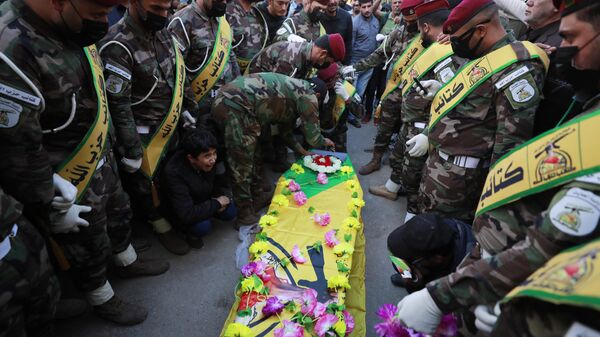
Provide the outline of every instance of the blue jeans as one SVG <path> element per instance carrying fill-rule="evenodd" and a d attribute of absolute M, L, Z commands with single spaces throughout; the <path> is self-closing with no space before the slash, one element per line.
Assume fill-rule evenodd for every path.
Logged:
<path fill-rule="evenodd" d="M 359 73 L 357 77 L 356 84 L 356 91 L 360 97 L 363 103 L 365 102 L 365 92 L 367 88 L 368 84 L 373 73 L 373 68 L 366 70 Z"/>
<path fill-rule="evenodd" d="M 194 224 L 190 226 L 190 233 L 196 236 L 203 236 L 207 234 L 212 228 L 212 219 L 207 219 Z M 230 221 L 234 219 L 237 215 L 237 209 L 235 205 L 232 201 L 226 208 L 223 212 L 217 213 L 215 214 L 214 218 L 224 221 Z"/>

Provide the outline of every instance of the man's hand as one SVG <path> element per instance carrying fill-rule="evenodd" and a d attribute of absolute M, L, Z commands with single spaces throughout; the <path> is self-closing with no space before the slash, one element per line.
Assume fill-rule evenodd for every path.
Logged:
<path fill-rule="evenodd" d="M 223 211 L 227 208 L 230 203 L 230 201 L 229 197 L 225 196 L 220 196 L 216 198 L 215 198 L 219 203 L 221 206 L 221 207 L 218 211 L 218 212 L 222 212 Z"/>
<path fill-rule="evenodd" d="M 340 96 L 345 102 L 349 100 L 350 96 L 343 84 L 344 83 L 338 82 L 337 81 L 334 88 L 336 93 L 336 94 Z"/>
<path fill-rule="evenodd" d="M 182 115 L 183 121 L 183 128 L 188 129 L 192 129 L 196 128 L 196 120 L 187 109 L 180 115 Z"/>
<path fill-rule="evenodd" d="M 444 34 L 443 32 L 439 34 L 438 33 L 437 40 L 438 43 L 446 45 L 450 43 L 450 35 L 446 34 Z"/>
<path fill-rule="evenodd" d="M 354 76 L 356 70 L 355 69 L 351 64 L 350 66 L 346 66 L 342 68 L 342 75 L 344 79 L 349 80 L 353 80 Z"/>
<path fill-rule="evenodd" d="M 557 48 L 556 47 L 541 43 L 537 42 L 536 41 L 535 45 L 542 49 L 549 55 L 555 52 L 556 52 Z"/>
<path fill-rule="evenodd" d="M 425 81 L 420 81 L 421 85 L 426 89 L 426 92 L 416 85 L 416 83 L 413 85 L 416 90 L 416 93 L 423 97 L 424 99 L 432 101 L 435 96 L 438 90 L 442 87 L 442 83 L 436 80 L 423 80 Z"/>
<path fill-rule="evenodd" d="M 79 227 L 89 227 L 89 222 L 84 219 L 80 218 L 80 213 L 88 213 L 93 209 L 89 206 L 73 204 L 66 212 L 54 212 L 50 214 L 50 218 L 51 224 L 50 229 L 52 233 L 60 233 L 79 232 Z"/>
<path fill-rule="evenodd" d="M 121 157 L 121 163 L 123 164 L 123 168 L 126 172 L 131 173 L 135 173 L 141 166 L 142 162 L 142 158 L 136 159 L 131 159 L 123 157 L 122 159 Z"/>
<path fill-rule="evenodd" d="M 377 34 L 376 37 L 376 41 L 379 42 L 383 41 L 386 37 L 386 35 L 382 34 Z"/>
<path fill-rule="evenodd" d="M 498 302 L 494 307 L 483 305 L 478 305 L 474 312 L 476 318 L 475 325 L 479 330 L 488 334 L 492 331 L 494 327 L 501 312 Z"/>
<path fill-rule="evenodd" d="M 402 323 L 408 327 L 423 333 L 430 334 L 434 333 L 440 322 L 442 317 L 442 313 L 433 300 L 426 288 L 404 297 L 398 304 L 398 317 Z"/>
<path fill-rule="evenodd" d="M 72 206 L 75 200 L 78 191 L 76 187 L 68 181 L 63 178 L 54 172 L 53 177 L 53 182 L 54 190 L 56 194 L 53 198 L 51 204 L 52 208 L 60 211 L 65 212 Z"/>
<path fill-rule="evenodd" d="M 335 143 L 331 140 L 328 138 L 324 138 L 325 146 L 330 147 L 335 147 Z"/>
<path fill-rule="evenodd" d="M 418 134 L 406 142 L 407 147 L 409 148 L 409 152 L 408 152 L 411 157 L 420 157 L 426 154 L 428 150 L 429 144 L 427 135 L 422 134 Z"/>
<path fill-rule="evenodd" d="M 290 34 L 287 39 L 288 42 L 302 42 L 306 41 L 306 39 L 302 37 L 295 34 Z"/>

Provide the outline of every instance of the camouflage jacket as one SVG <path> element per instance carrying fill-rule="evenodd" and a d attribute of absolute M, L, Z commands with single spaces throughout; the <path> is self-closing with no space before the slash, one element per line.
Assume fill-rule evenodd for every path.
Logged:
<path fill-rule="evenodd" d="M 4 240 L 4 239 L 10 232 L 13 226 L 17 221 L 20 217 L 22 213 L 22 205 L 16 200 L 9 195 L 5 193 L 0 186 L 0 241 Z"/>
<path fill-rule="evenodd" d="M 278 124 L 281 136 L 289 147 L 297 151 L 301 148 L 292 135 L 294 124 L 298 116 L 302 121 L 306 140 L 312 147 L 323 147 L 324 139 L 321 134 L 318 112 L 318 102 L 309 82 L 298 79 L 293 79 L 285 75 L 274 73 L 258 73 L 240 77 L 222 87 L 214 104 L 221 104 L 229 107 L 233 110 L 252 115 L 262 125 Z M 225 116 L 215 116 L 222 120 Z"/>
<path fill-rule="evenodd" d="M 54 27 L 50 26 L 25 5 L 23 0 L 12 0 L 0 6 L 0 49 L 34 86 L 35 90 L 5 62 L 0 62 L 0 96 L 1 112 L 5 119 L 0 122 L 0 151 L 3 155 L 0 165 L 0 183 L 8 194 L 13 196 L 27 207 L 42 207 L 46 210 L 54 194 L 52 179 L 53 172 L 77 147 L 93 123 L 97 114 L 98 103 L 92 81 L 91 68 L 82 48 L 64 41 Z M 49 131 L 60 127 L 64 128 L 54 132 Z M 43 100 L 36 92 L 43 94 Z M 72 121 L 65 126 L 71 117 Z"/>
<path fill-rule="evenodd" d="M 111 27 L 108 33 L 98 44 L 105 68 L 105 79 L 109 106 L 113 123 L 117 136 L 119 149 L 125 157 L 133 159 L 141 158 L 143 151 L 142 144 L 135 125 L 157 127 L 163 122 L 171 104 L 175 82 L 175 44 L 171 36 L 166 29 L 155 33 L 148 32 L 138 25 L 127 12 L 124 17 L 116 24 Z M 182 111 L 188 110 L 194 113 L 197 106 L 193 98 L 193 93 L 189 85 L 185 85 L 185 93 Z"/>
<path fill-rule="evenodd" d="M 310 56 L 313 44 L 305 41 L 300 43 L 296 42 L 281 41 L 270 45 L 255 57 L 249 66 L 249 73 L 268 72 L 274 72 L 286 75 L 294 78 L 307 79 L 311 71 L 313 66 L 310 60 Z"/>
<path fill-rule="evenodd" d="M 219 24 L 217 18 L 209 18 L 203 10 L 199 6 L 195 1 L 181 10 L 175 13 L 168 28 L 180 44 L 183 52 L 188 72 L 189 82 L 194 79 L 203 65 L 210 57 L 214 48 L 216 36 Z M 215 90 L 239 76 L 240 72 L 234 52 L 232 48 L 226 65 L 223 72 L 213 88 Z M 210 93 L 205 96 L 203 100 L 212 101 Z"/>
<path fill-rule="evenodd" d="M 307 12 L 301 10 L 300 12 L 285 20 L 282 25 L 277 31 L 274 41 L 286 41 L 290 34 L 295 34 L 304 38 L 308 41 L 313 41 L 322 35 L 321 29 L 322 25 L 318 19 L 315 21 L 311 20 Z"/>
<path fill-rule="evenodd" d="M 387 62 L 387 67 L 391 68 L 410 42 L 417 34 L 415 33 L 409 33 L 405 31 L 404 26 L 400 26 L 392 31 L 375 51 L 365 58 L 360 60 L 354 64 L 355 71 L 362 71 L 376 67 Z"/>
<path fill-rule="evenodd" d="M 502 156 L 515 147 L 531 138 L 533 131 L 533 123 L 536 110 L 542 98 L 542 92 L 546 72 L 541 61 L 536 59 L 532 60 L 518 61 L 493 75 L 477 87 L 452 110 L 442 117 L 432 129 L 428 130 L 430 143 L 448 155 L 465 155 L 479 158 L 490 159 L 492 164 Z M 512 41 L 508 35 L 497 43 L 491 50 L 497 49 L 511 43 L 517 51 L 517 55 L 526 55 L 527 51 L 520 43 Z M 515 96 L 521 92 L 512 89 L 511 84 L 521 80 L 528 96 L 524 98 Z M 497 84 L 505 78 L 509 78 L 503 85 L 499 89 Z M 527 70 L 518 76 L 512 75 L 521 71 L 524 66 Z"/>
<path fill-rule="evenodd" d="M 233 32 L 233 41 L 234 51 L 238 61 L 244 60 L 249 61 L 267 45 L 268 36 L 266 30 L 266 23 L 262 13 L 253 5 L 248 12 L 241 5 L 238 0 L 229 0 L 227 7 L 226 17 L 232 28 Z"/>

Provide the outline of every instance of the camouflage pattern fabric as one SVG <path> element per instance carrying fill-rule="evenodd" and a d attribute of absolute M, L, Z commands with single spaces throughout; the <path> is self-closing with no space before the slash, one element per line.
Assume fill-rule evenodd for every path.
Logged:
<path fill-rule="evenodd" d="M 274 72 L 286 75 L 295 78 L 304 79 L 308 79 L 313 67 L 310 59 L 313 43 L 307 42 L 295 42 L 281 41 L 270 45 L 261 51 L 252 61 L 249 66 L 249 73 L 268 72 Z"/>
<path fill-rule="evenodd" d="M 285 20 L 280 28 L 277 31 L 273 42 L 283 41 L 287 41 L 287 38 L 292 34 L 294 34 L 304 38 L 309 42 L 314 41 L 321 36 L 321 25 L 319 19 L 312 20 L 307 12 L 302 9 L 300 12 Z"/>
<path fill-rule="evenodd" d="M 401 114 L 402 96 L 401 89 L 399 88 L 391 92 L 381 103 L 381 113 L 380 122 L 378 126 L 374 144 L 375 149 L 384 152 L 387 148 L 393 134 L 399 132 L 401 124 Z"/>
<path fill-rule="evenodd" d="M 268 38 L 266 30 L 266 24 L 259 10 L 253 5 L 247 12 L 237 0 L 229 0 L 227 6 L 226 17 L 233 31 L 233 38 L 234 53 L 238 59 L 250 60 L 261 51 Z M 242 72 L 246 69 L 241 69 Z"/>

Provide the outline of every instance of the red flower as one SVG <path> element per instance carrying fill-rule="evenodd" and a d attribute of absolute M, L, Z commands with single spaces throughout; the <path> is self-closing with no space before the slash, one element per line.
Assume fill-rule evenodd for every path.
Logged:
<path fill-rule="evenodd" d="M 318 165 L 327 167 L 332 166 L 332 162 L 330 156 L 316 155 L 315 155 L 311 158 L 313 158 L 313 162 Z"/>

